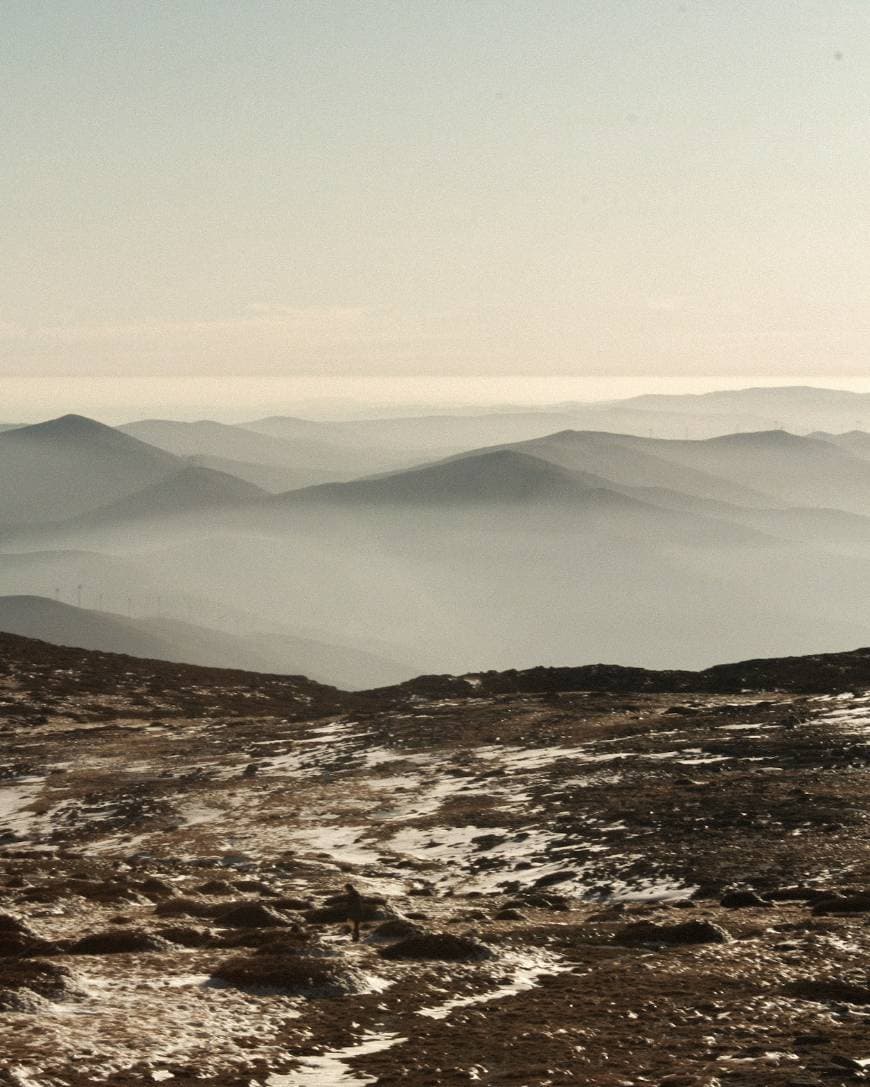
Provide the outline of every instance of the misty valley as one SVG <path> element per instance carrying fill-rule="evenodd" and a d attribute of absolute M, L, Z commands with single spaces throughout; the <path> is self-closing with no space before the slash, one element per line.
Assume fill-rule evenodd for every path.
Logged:
<path fill-rule="evenodd" d="M 865 596 L 870 560 L 870 433 L 840 430 L 865 409 L 861 395 L 794 389 L 760 389 L 695 397 L 644 397 L 605 404 L 556 406 L 551 409 L 328 422 L 281 417 L 241 425 L 207 422 L 148 421 L 113 427 L 75 415 L 0 431 L 0 629 L 53 642 L 191 663 L 304 675 L 348 690 L 390 684 L 417 675 L 601 661 L 655 668 L 701 668 L 723 660 L 854 648 L 869 640 Z"/>

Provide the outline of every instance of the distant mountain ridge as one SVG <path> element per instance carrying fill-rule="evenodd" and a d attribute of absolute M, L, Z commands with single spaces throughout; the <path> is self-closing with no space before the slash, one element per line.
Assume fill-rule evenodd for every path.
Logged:
<path fill-rule="evenodd" d="M 356 689 L 364 685 L 366 677 L 380 673 L 386 680 L 402 678 L 409 670 L 393 662 L 349 648 L 281 635 L 234 635 L 182 621 L 160 617 L 134 619 L 111 613 L 85 609 L 37 595 L 0 596 L 0 631 L 59 645 L 211 667 L 237 668 L 273 673 L 304 674 L 315 681 Z"/>
<path fill-rule="evenodd" d="M 308 453 L 331 431 L 330 449 L 354 469 L 353 478 L 273 491 L 216 464 L 251 474 L 272 471 L 271 484 L 295 473 L 291 442 L 220 424 L 178 424 L 186 437 L 280 448 L 287 466 L 228 460 L 215 453 L 173 453 L 83 417 L 70 416 L 0 434 L 0 532 L 2 593 L 101 603 L 129 613 L 169 610 L 171 629 L 138 619 L 135 635 L 155 640 L 177 659 L 215 660 L 297 672 L 305 659 L 316 677 L 353 676 L 348 685 L 371 685 L 377 677 L 453 671 L 468 659 L 497 670 L 579 657 L 637 661 L 639 665 L 699 667 L 744 652 L 758 656 L 861 644 L 870 632 L 860 588 L 870 577 L 870 459 L 860 454 L 861 434 L 800 436 L 775 428 L 703 438 L 659 438 L 598 429 L 560 429 L 514 442 L 483 445 L 373 473 L 355 433 L 343 447 L 329 425 L 289 420 L 291 431 L 318 434 Z M 369 420 L 377 460 L 395 438 L 394 459 L 417 425 L 433 449 L 468 426 L 483 434 L 562 421 L 558 414 L 520 413 L 508 422 L 496 413 L 489 418 L 399 420 L 381 433 L 381 420 Z"/>
<path fill-rule="evenodd" d="M 607 490 L 607 480 L 587 473 L 574 472 L 540 458 L 511 449 L 501 449 L 462 456 L 449 460 L 375 478 L 358 480 L 347 483 L 326 484 L 279 496 L 279 501 L 300 501 L 379 502 L 405 504 L 437 504 L 460 505 L 472 503 L 548 501 L 577 501 L 593 490 Z"/>

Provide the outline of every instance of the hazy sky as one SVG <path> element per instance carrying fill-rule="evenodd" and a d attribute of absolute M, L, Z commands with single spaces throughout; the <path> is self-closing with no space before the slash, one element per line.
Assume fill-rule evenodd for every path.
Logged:
<path fill-rule="evenodd" d="M 681 0 L 396 0 L 279 0 L 4 0 L 0 66 L 2 204 L 0 215 L 0 376 L 340 375 L 859 375 L 868 372 L 870 261 L 870 4 L 863 0 Z"/>

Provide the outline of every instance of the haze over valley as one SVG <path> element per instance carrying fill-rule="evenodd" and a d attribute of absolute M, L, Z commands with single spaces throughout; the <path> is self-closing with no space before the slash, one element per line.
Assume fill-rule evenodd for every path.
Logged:
<path fill-rule="evenodd" d="M 519 411 L 329 421 L 279 416 L 239 425 L 165 420 L 110 426 L 74 414 L 0 432 L 1 593 L 7 630 L 71 644 L 225 666 L 297 673 L 348 688 L 375 686 L 422 673 L 515 668 L 593 660 L 665 668 L 702 668 L 723 659 L 852 648 L 869 638 L 864 602 L 854 587 L 866 583 L 870 561 L 870 434 L 817 428 L 844 426 L 866 403 L 861 393 L 784 388 Z M 729 430 L 737 419 L 765 421 L 786 417 L 792 429 Z"/>

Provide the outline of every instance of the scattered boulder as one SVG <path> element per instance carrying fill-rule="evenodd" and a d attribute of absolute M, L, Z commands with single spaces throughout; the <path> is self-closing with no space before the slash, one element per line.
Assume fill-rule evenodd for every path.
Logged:
<path fill-rule="evenodd" d="M 558 912 L 567 912 L 571 907 L 571 900 L 567 897 L 557 893 L 530 890 L 516 895 L 514 898 L 505 903 L 504 908 L 513 908 L 517 909 L 532 908 Z"/>
<path fill-rule="evenodd" d="M 347 898 L 343 896 L 333 896 L 326 905 L 308 910 L 303 915 L 306 921 L 312 924 L 319 924 L 342 923 L 348 921 L 348 905 Z M 386 906 L 365 897 L 362 901 L 360 920 L 366 922 L 387 920 L 396 917 L 396 912 Z"/>
<path fill-rule="evenodd" d="M 421 932 L 407 937 L 382 949 L 379 953 L 381 957 L 392 960 L 405 960 L 478 961 L 492 957 L 491 949 L 470 937 L 448 933 Z"/>
<path fill-rule="evenodd" d="M 397 918 L 383 922 L 373 929 L 366 938 L 368 942 L 392 942 L 422 933 L 420 927 L 407 920 Z"/>
<path fill-rule="evenodd" d="M 212 879 L 196 888 L 197 893 L 211 896 L 214 895 L 231 895 L 235 889 L 233 885 L 226 880 L 218 879 Z"/>
<path fill-rule="evenodd" d="M 288 925 L 288 921 L 277 913 L 258 902 L 245 902 L 233 906 L 225 911 L 218 914 L 215 919 L 217 924 L 225 927 L 240 928 L 274 928 Z"/>
<path fill-rule="evenodd" d="M 73 893 L 91 901 L 109 904 L 126 903 L 136 903 L 141 901 L 133 890 L 123 882 L 119 880 L 106 880 L 79 878 L 71 878 L 62 889 L 64 894 Z"/>
<path fill-rule="evenodd" d="M 173 925 L 160 928 L 157 935 L 175 945 L 193 949 L 208 946 L 212 941 L 212 934 L 207 930 L 193 926 L 181 925 Z"/>
<path fill-rule="evenodd" d="M 12 914 L 4 912 L 0 914 L 0 934 L 5 934 L 10 933 L 36 936 L 24 920 Z"/>
<path fill-rule="evenodd" d="M 0 999 L 25 990 L 49 1000 L 59 1000 L 71 994 L 75 989 L 69 969 L 58 964 L 42 960 L 20 959 L 0 959 Z M 6 1001 L 11 1004 L 16 1001 Z"/>
<path fill-rule="evenodd" d="M 267 884 L 261 880 L 247 878 L 234 881 L 234 888 L 239 891 L 252 892 L 273 896 L 277 893 Z"/>
<path fill-rule="evenodd" d="M 162 898 L 174 895 L 177 889 L 171 884 L 163 880 L 156 877 L 148 877 L 135 887 L 145 895 L 150 898 Z"/>
<path fill-rule="evenodd" d="M 870 1005 L 870 986 L 857 984 L 831 979 L 800 979 L 787 985 L 784 990 L 787 995 L 806 1000 L 824 1003 L 829 1002 L 862 1005 Z"/>
<path fill-rule="evenodd" d="M 0 913 L 0 956 L 28 956 L 52 954 L 58 950 L 58 945 L 41 937 L 23 920 L 11 914 L 5 913 Z"/>
<path fill-rule="evenodd" d="M 472 908 L 463 911 L 450 920 L 452 921 L 463 922 L 477 921 L 480 922 L 485 922 L 489 920 L 489 915 L 485 910 L 478 908 Z"/>
<path fill-rule="evenodd" d="M 293 912 L 301 912 L 314 909 L 314 903 L 309 899 L 304 899 L 291 896 L 279 896 L 271 899 L 270 906 Z"/>
<path fill-rule="evenodd" d="M 541 876 L 534 881 L 535 888 L 543 888 L 576 879 L 579 873 L 575 870 L 566 869 Z"/>
<path fill-rule="evenodd" d="M 793 901 L 814 903 L 823 899 L 837 897 L 833 890 L 816 888 L 798 885 L 772 889 L 764 894 L 768 901 L 775 902 L 786 902 Z"/>
<path fill-rule="evenodd" d="M 855 894 L 837 895 L 821 899 L 815 902 L 812 912 L 817 915 L 834 914 L 863 913 L 870 911 L 870 892 L 863 891 Z"/>
<path fill-rule="evenodd" d="M 529 918 L 519 910 L 515 908 L 505 907 L 494 914 L 494 919 L 498 921 L 524 921 Z"/>
<path fill-rule="evenodd" d="M 213 917 L 218 913 L 223 912 L 229 907 L 229 903 L 217 904 L 186 896 L 180 896 L 164 900 L 155 905 L 155 913 L 159 916 L 188 916 L 204 918 Z"/>
<path fill-rule="evenodd" d="M 613 936 L 614 942 L 629 946 L 643 945 L 647 944 L 672 946 L 731 942 L 730 934 L 723 928 L 709 921 L 693 920 L 676 924 L 659 923 L 647 921 L 635 922 L 624 926 Z"/>
<path fill-rule="evenodd" d="M 505 842 L 506 840 L 506 835 L 498 833 L 488 833 L 479 835 L 471 839 L 471 844 L 474 849 L 478 851 L 487 851 Z"/>
<path fill-rule="evenodd" d="M 86 935 L 68 946 L 68 953 L 73 954 L 94 955 L 151 952 L 164 951 L 169 949 L 169 943 L 161 937 L 140 929 L 122 929 L 118 928 Z"/>
<path fill-rule="evenodd" d="M 253 992 L 268 992 L 311 997 L 330 997 L 354 994 L 366 990 L 363 977 L 336 958 L 292 953 L 288 954 L 256 954 L 236 956 L 219 964 L 212 974 L 214 979 Z"/>
<path fill-rule="evenodd" d="M 304 945 L 308 943 L 308 934 L 296 926 L 283 928 L 229 929 L 213 938 L 213 944 L 225 948 L 239 948 L 254 949 L 258 953 L 296 953 Z"/>
<path fill-rule="evenodd" d="M 731 909 L 748 908 L 769 908 L 772 904 L 752 890 L 744 889 L 735 889 L 724 894 L 720 900 L 720 906 Z"/>

